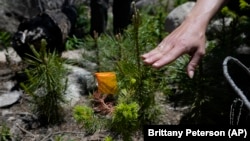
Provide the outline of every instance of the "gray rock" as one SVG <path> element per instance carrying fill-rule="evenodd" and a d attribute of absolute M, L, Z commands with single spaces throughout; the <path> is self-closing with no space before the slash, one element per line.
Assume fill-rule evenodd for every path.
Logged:
<path fill-rule="evenodd" d="M 136 6 L 137 8 L 141 8 L 145 6 L 152 5 L 154 5 L 158 3 L 160 1 L 158 0 L 138 0 L 140 1 L 136 2 Z"/>
<path fill-rule="evenodd" d="M 165 23 L 165 27 L 166 31 L 170 33 L 171 32 L 181 24 L 185 18 L 187 14 L 191 11 L 195 4 L 195 2 L 187 2 L 177 7 L 169 13 L 166 19 Z"/>
<path fill-rule="evenodd" d="M 0 29 L 2 29 L 8 32 L 13 33 L 17 30 L 18 24 L 19 26 L 20 21 L 26 18 L 29 18 L 39 13 L 39 9 L 35 0 L 0 0 Z"/>
<path fill-rule="evenodd" d="M 80 100 L 81 96 L 86 95 L 88 95 L 88 92 L 94 89 L 96 86 L 94 75 L 90 72 L 82 68 L 74 66 L 66 65 L 64 66 L 71 71 L 69 73 L 67 76 L 68 82 L 68 86 L 66 90 L 65 99 L 69 102 L 67 105 L 73 106 Z"/>
<path fill-rule="evenodd" d="M 135 3 L 137 4 L 135 4 L 138 9 L 142 9 L 144 7 L 151 6 L 154 10 L 154 7 L 156 7 L 160 5 L 164 5 L 168 6 L 166 7 L 168 12 L 172 10 L 173 10 L 174 6 L 174 0 L 163 0 L 165 1 L 157 0 L 140 0 Z"/>
<path fill-rule="evenodd" d="M 18 56 L 14 49 L 11 47 L 7 47 L 9 48 L 0 51 L 0 62 L 3 63 L 20 63 L 21 61 L 21 60 L 20 56 Z M 8 62 L 9 61 L 11 62 Z"/>
<path fill-rule="evenodd" d="M 242 45 L 236 49 L 236 52 L 239 54 L 244 54 L 249 55 L 250 53 L 250 47 L 246 45 L 242 44 L 244 45 Z"/>
<path fill-rule="evenodd" d="M 96 53 L 93 51 L 89 51 L 85 49 L 75 49 L 77 50 L 72 50 L 66 51 L 62 53 L 62 58 L 69 60 L 70 62 L 74 62 L 74 64 L 78 64 L 77 65 L 87 69 L 89 71 L 94 72 L 96 71 L 98 67 L 96 63 L 91 62 L 87 59 L 85 59 L 91 57 L 96 56 Z"/>
<path fill-rule="evenodd" d="M 212 20 L 208 26 L 207 31 L 209 32 L 213 32 L 211 33 L 215 32 L 219 32 L 223 30 L 223 26 L 229 27 L 233 20 L 234 19 L 230 18 L 224 17 L 226 18 L 221 18 L 213 20 Z"/>
<path fill-rule="evenodd" d="M 71 60 L 81 60 L 83 55 L 85 52 L 85 50 L 83 49 L 77 49 L 79 50 L 75 49 L 77 50 L 72 50 L 66 51 L 62 53 L 62 58 L 68 59 Z"/>
<path fill-rule="evenodd" d="M 20 91 L 13 91 L 11 92 L 7 92 L 3 94 L 0 94 L 0 107 L 4 107 L 9 106 L 17 102 L 22 94 Z"/>
<path fill-rule="evenodd" d="M 1 63 L 6 62 L 7 58 L 6 60 L 6 51 L 4 50 L 5 51 L 0 51 L 0 62 L 3 62 Z"/>
<path fill-rule="evenodd" d="M 33 17 L 37 15 L 41 12 L 43 6 L 44 10 L 50 10 L 57 9 L 61 7 L 64 1 L 65 0 L 0 0 L 0 29 L 11 33 L 15 33 L 19 24 L 25 19 L 28 19 Z M 75 0 L 74 4 L 76 5 L 85 4 L 87 3 L 86 0 Z"/>
<path fill-rule="evenodd" d="M 11 91 L 11 90 L 16 84 L 16 82 L 10 80 L 6 81 L 3 79 L 1 79 L 3 77 L 0 76 L 0 96 L 1 94 L 1 93 L 8 92 L 6 91 Z M 7 79 L 9 79 L 8 76 Z"/>

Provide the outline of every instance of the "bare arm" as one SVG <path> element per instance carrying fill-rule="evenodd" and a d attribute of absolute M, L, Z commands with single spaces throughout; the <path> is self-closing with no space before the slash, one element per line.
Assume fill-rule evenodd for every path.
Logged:
<path fill-rule="evenodd" d="M 162 40 L 162 42 L 154 49 L 149 52 L 142 55 L 142 60 L 143 58 L 144 63 L 152 65 L 152 67 L 159 68 L 170 63 L 175 60 L 179 57 L 184 54 L 188 54 L 191 56 L 190 61 L 187 67 L 187 72 L 189 77 L 193 79 L 194 72 L 200 60 L 205 54 L 205 43 L 206 39 L 205 34 L 207 26 L 212 17 L 213 17 L 220 8 L 227 0 L 197 0 L 196 4 L 187 16 L 183 23 L 170 34 Z"/>

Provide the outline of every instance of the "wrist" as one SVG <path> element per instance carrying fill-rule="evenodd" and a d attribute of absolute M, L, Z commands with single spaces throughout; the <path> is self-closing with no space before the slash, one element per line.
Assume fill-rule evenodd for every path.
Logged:
<path fill-rule="evenodd" d="M 205 32 L 210 20 L 211 19 L 209 19 L 205 17 L 200 16 L 202 17 L 196 17 L 192 15 L 188 15 L 185 19 L 183 23 L 184 24 L 189 26 L 186 27 L 189 27 L 195 30 L 202 31 L 200 32 Z"/>

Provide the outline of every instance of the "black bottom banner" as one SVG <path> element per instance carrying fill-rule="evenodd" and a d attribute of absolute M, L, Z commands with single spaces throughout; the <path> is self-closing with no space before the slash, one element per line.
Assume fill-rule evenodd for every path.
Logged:
<path fill-rule="evenodd" d="M 248 133 L 250 133 L 250 127 L 246 126 L 247 127 L 241 126 L 220 126 L 215 125 L 211 126 L 193 125 L 145 125 L 143 129 L 144 139 L 146 141 L 151 141 L 155 139 L 157 139 L 157 141 L 166 140 L 177 140 L 198 139 L 213 139 L 232 140 L 237 140 L 250 141 L 250 137 L 249 137 Z"/>

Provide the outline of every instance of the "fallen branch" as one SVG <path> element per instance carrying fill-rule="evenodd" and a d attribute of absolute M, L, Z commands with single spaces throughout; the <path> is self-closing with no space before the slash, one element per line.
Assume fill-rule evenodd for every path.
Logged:
<path fill-rule="evenodd" d="M 38 137 L 35 135 L 23 128 L 17 123 L 16 124 L 16 125 L 20 130 L 33 137 L 34 138 Z"/>

